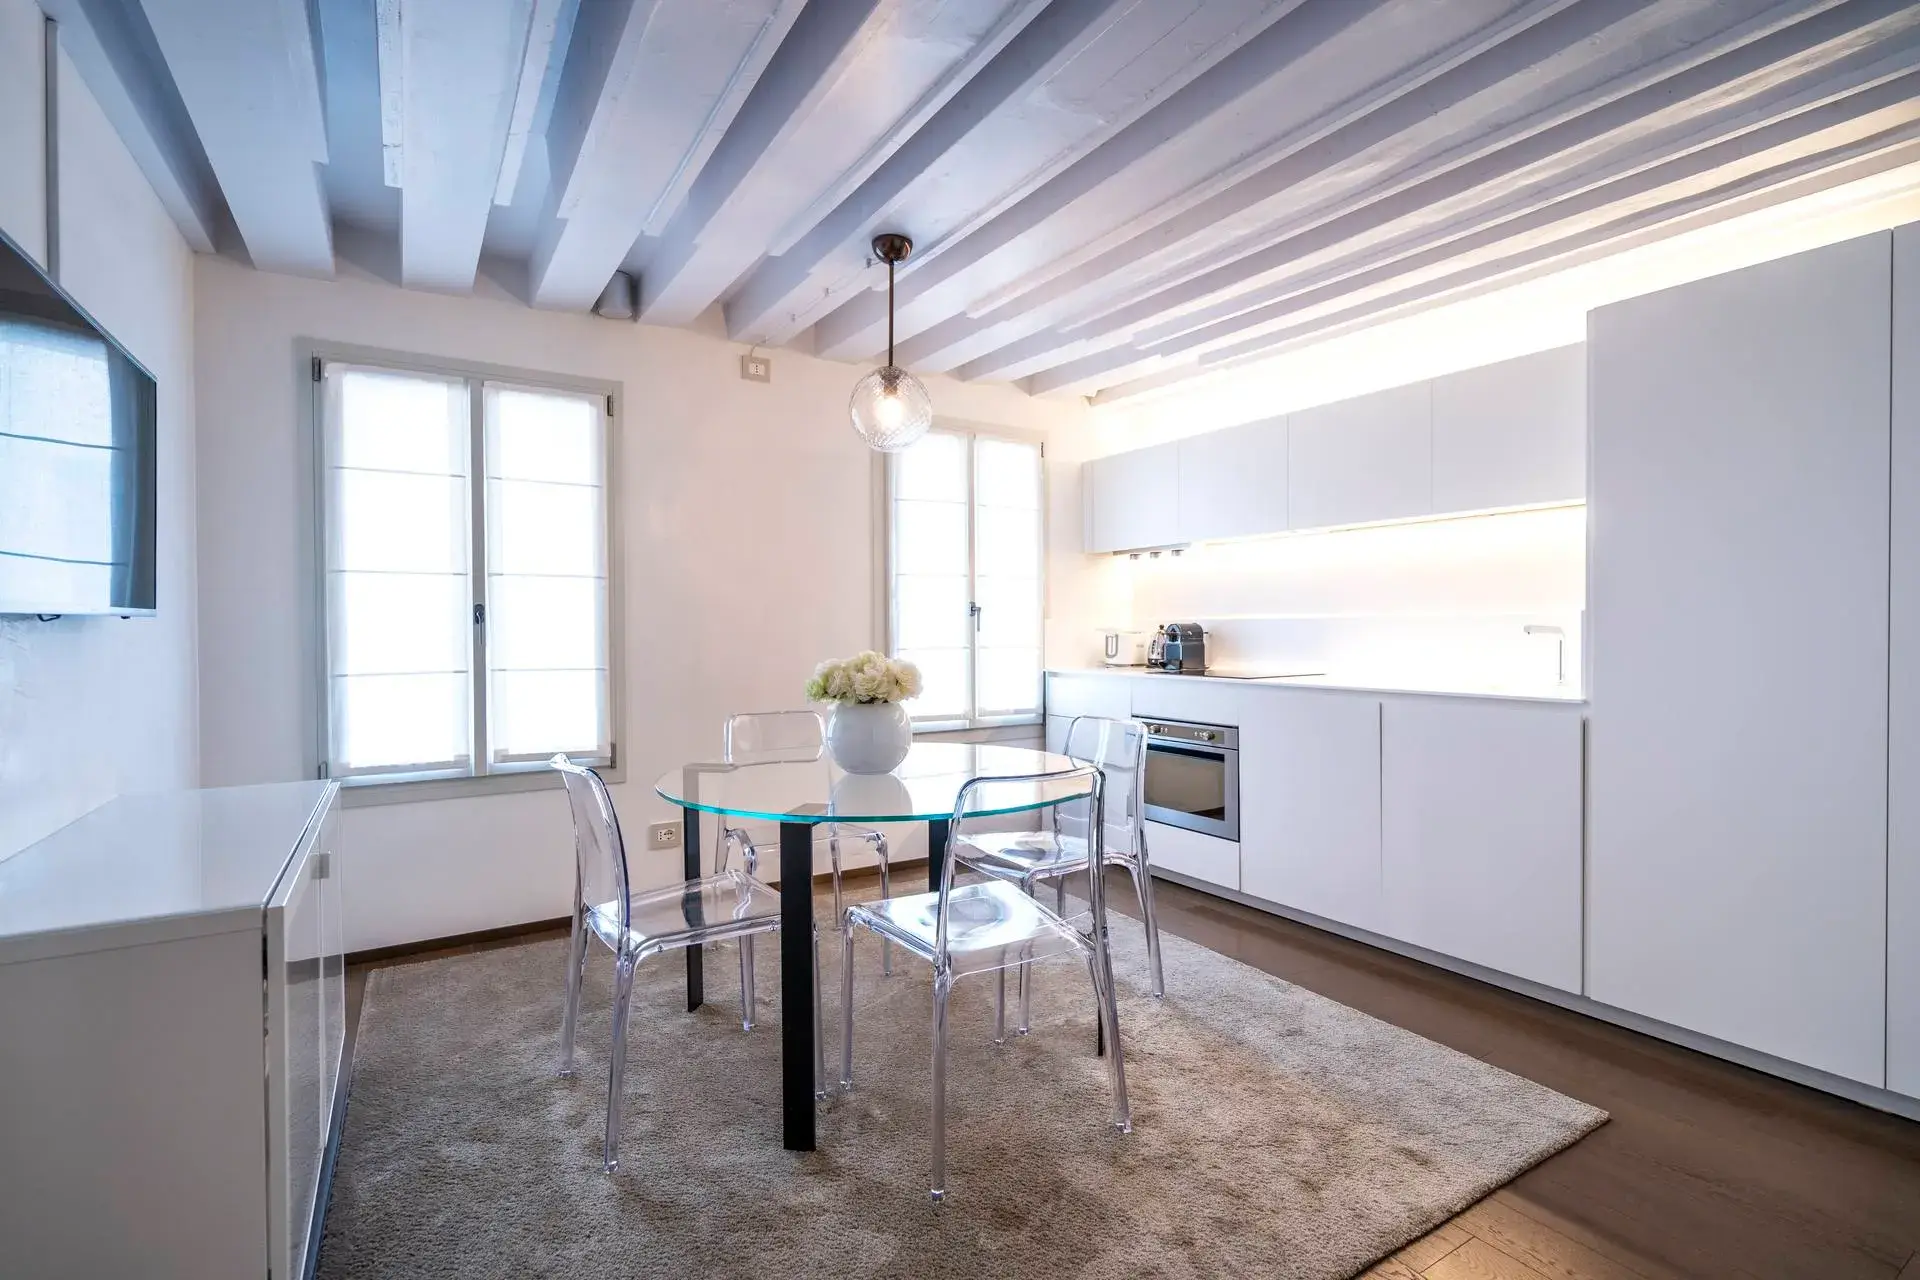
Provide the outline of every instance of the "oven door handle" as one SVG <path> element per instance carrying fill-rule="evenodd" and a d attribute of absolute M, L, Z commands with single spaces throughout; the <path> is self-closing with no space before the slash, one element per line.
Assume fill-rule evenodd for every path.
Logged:
<path fill-rule="evenodd" d="M 1237 755 L 1237 748 L 1203 744 L 1196 744 L 1180 741 L 1149 739 L 1147 746 L 1149 753 L 1157 752 L 1223 762 Z"/>

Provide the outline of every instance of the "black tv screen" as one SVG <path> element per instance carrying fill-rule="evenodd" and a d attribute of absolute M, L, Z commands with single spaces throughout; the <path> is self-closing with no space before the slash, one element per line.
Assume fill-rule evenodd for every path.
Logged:
<path fill-rule="evenodd" d="M 156 387 L 154 379 L 8 239 L 0 234 L 0 614 L 145 614 L 155 609 Z"/>

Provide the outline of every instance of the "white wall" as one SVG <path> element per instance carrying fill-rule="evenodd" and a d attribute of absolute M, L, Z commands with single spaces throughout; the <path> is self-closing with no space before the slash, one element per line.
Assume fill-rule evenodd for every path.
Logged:
<path fill-rule="evenodd" d="M 203 779 L 209 785 L 313 776 L 315 735 L 310 448 L 299 407 L 311 387 L 296 364 L 296 339 L 311 338 L 616 381 L 625 387 L 617 497 L 623 528 L 625 617 L 623 782 L 613 794 L 628 829 L 678 815 L 652 795 L 651 781 L 672 765 L 718 752 L 722 718 L 733 711 L 796 705 L 814 662 L 876 642 L 875 467 L 846 422 L 846 398 L 862 369 L 776 351 L 770 386 L 738 378 L 739 345 L 699 333 L 532 310 L 504 298 L 457 298 L 403 291 L 344 266 L 334 282 L 269 275 L 204 257 L 196 273 L 199 362 Z M 393 944 L 564 915 L 571 881 L 571 832 L 557 791 L 354 808 L 346 815 L 344 868 L 350 950 Z M 1039 430 L 1071 424 L 1084 412 L 1077 403 L 1040 402 L 1008 389 L 932 379 L 931 392 L 943 417 Z M 662 879 L 677 873 L 678 852 L 654 855 Z"/>
<path fill-rule="evenodd" d="M 191 253 L 80 78 L 63 58 L 59 84 L 62 284 L 155 375 L 158 385 L 158 612 L 152 619 L 76 618 L 44 623 L 28 618 L 0 618 L 0 857 L 5 857 L 119 793 L 193 786 L 198 777 Z M 31 0 L 0 0 L 0 228 L 41 261 L 45 261 L 41 14 Z"/>

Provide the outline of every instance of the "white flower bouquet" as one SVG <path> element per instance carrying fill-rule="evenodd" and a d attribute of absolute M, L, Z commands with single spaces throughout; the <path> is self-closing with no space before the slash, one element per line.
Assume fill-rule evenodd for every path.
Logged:
<path fill-rule="evenodd" d="M 916 697 L 923 691 L 922 674 L 915 664 L 868 650 L 845 659 L 824 661 L 815 670 L 805 690 L 808 700 L 846 704 L 892 704 Z"/>

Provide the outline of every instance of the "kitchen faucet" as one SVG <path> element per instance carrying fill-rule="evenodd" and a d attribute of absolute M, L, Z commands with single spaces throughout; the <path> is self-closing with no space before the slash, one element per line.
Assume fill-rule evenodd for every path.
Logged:
<path fill-rule="evenodd" d="M 1526 624 L 1523 629 L 1527 635 L 1550 635 L 1556 638 L 1557 644 L 1556 669 L 1556 683 L 1565 685 L 1565 668 L 1564 664 L 1565 646 L 1565 630 L 1561 626 L 1545 624 Z"/>

